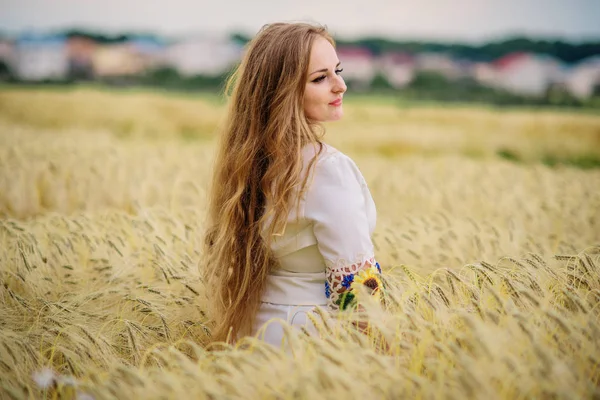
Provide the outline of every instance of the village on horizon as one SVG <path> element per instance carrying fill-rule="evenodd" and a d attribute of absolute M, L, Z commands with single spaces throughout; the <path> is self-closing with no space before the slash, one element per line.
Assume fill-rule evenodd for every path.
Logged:
<path fill-rule="evenodd" d="M 122 35 L 111 38 L 71 32 L 67 33 L 26 33 L 0 38 L 0 81 L 22 82 L 75 81 L 83 80 L 104 82 L 142 76 L 154 71 L 169 70 L 181 77 L 223 77 L 238 63 L 244 52 L 245 37 L 238 35 L 192 35 L 174 40 L 167 40 L 155 35 Z M 369 91 L 376 80 L 384 80 L 391 90 L 401 90 L 407 87 L 422 73 L 434 73 L 449 81 L 469 80 L 482 86 L 526 97 L 543 97 L 551 90 L 560 90 L 578 99 L 586 99 L 600 94 L 600 52 L 598 43 L 592 43 L 584 52 L 579 51 L 576 62 L 567 62 L 552 54 L 520 48 L 516 45 L 492 59 L 481 57 L 468 57 L 449 50 L 451 45 L 412 45 L 412 51 L 389 42 L 381 48 L 365 45 L 365 41 L 358 40 L 354 42 L 340 41 L 336 47 L 344 69 L 343 77 L 357 90 Z"/>

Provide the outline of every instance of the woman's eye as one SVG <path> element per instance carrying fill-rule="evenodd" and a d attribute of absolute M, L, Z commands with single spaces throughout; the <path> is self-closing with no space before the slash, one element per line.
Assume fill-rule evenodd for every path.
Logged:
<path fill-rule="evenodd" d="M 322 81 L 328 76 L 326 75 L 322 75 L 312 81 L 313 83 L 317 83 Z M 343 68 L 340 68 L 335 70 L 335 72 L 338 76 L 342 71 L 343 73 Z"/>

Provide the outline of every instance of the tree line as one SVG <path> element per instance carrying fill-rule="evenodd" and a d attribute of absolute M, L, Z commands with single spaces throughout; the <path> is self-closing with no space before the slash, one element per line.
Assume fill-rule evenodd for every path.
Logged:
<path fill-rule="evenodd" d="M 525 37 L 514 37 L 496 41 L 492 41 L 479 45 L 459 43 L 445 43 L 429 41 L 405 41 L 374 37 L 372 38 L 363 38 L 353 41 L 341 39 L 336 39 L 338 46 L 357 46 L 367 49 L 375 56 L 388 52 L 402 52 L 411 53 L 434 52 L 443 52 L 457 58 L 483 62 L 489 62 L 513 52 L 527 52 L 545 54 L 556 58 L 566 63 L 575 63 L 592 56 L 600 55 L 600 40 L 577 43 L 573 43 L 562 40 L 536 39 Z M 244 43 L 251 38 L 241 34 L 234 34 L 233 38 Z"/>

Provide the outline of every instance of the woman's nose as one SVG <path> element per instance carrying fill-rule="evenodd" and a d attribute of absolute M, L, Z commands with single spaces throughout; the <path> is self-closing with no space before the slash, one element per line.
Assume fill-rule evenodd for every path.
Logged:
<path fill-rule="evenodd" d="M 343 78 L 339 75 L 337 75 L 336 78 L 335 84 L 333 88 L 333 91 L 336 93 L 344 93 L 347 89 L 347 87 Z"/>

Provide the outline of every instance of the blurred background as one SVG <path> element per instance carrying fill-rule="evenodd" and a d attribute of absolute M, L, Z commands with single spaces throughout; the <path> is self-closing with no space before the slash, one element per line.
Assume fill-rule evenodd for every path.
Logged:
<path fill-rule="evenodd" d="M 338 51 L 351 92 L 390 96 L 413 101 L 474 102 L 501 105 L 547 105 L 592 108 L 600 106 L 600 2 L 593 0 L 527 0 L 393 1 L 381 0 L 359 1 L 265 1 L 223 0 L 215 2 L 187 0 L 156 1 L 126 0 L 83 1 L 79 0 L 3 0 L 0 18 L 0 85 L 78 85 L 136 87 L 175 91 L 220 92 L 225 78 L 242 56 L 245 43 L 267 22 L 301 20 L 326 24 L 338 43 Z"/>

